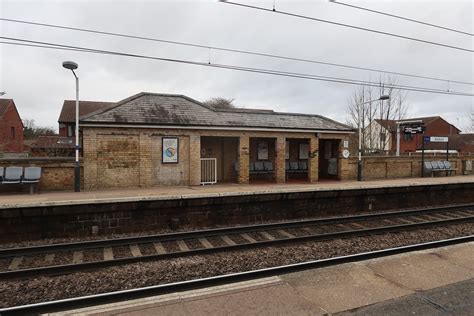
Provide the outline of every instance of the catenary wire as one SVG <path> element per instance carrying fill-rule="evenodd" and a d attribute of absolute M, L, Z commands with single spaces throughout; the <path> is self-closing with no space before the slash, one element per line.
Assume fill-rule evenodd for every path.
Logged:
<path fill-rule="evenodd" d="M 251 51 L 228 48 L 191 43 L 154 38 L 120 33 L 111 32 L 66 26 L 53 24 L 49 24 L 29 21 L 5 18 L 0 17 L 0 21 L 12 22 L 16 23 L 61 29 L 98 34 L 133 39 L 143 40 L 170 44 L 191 47 L 201 48 L 213 50 L 250 55 L 287 60 L 301 62 L 317 64 L 338 67 L 389 74 L 431 80 L 469 85 L 474 85 L 474 83 L 470 82 L 449 79 L 430 76 L 425 76 L 413 74 L 359 66 L 328 62 L 287 56 Z"/>
<path fill-rule="evenodd" d="M 435 24 L 422 21 L 405 17 L 389 13 L 363 7 L 350 4 L 342 2 L 338 0 L 330 0 L 330 2 L 341 5 L 353 8 L 370 12 L 395 18 L 396 18 L 412 22 L 424 25 L 441 29 L 454 32 L 461 34 L 472 36 L 474 36 L 474 34 L 472 33 L 467 32 Z"/>
<path fill-rule="evenodd" d="M 378 34 L 385 35 L 418 42 L 457 50 L 469 52 L 474 52 L 474 49 L 465 48 L 427 40 L 393 33 L 352 25 L 313 17 L 284 11 L 268 9 L 266 8 L 252 5 L 239 3 L 230 1 L 220 0 L 220 2 L 232 5 L 244 7 L 263 11 L 276 13 L 288 16 L 300 18 L 314 21 L 321 22 L 344 27 L 370 32 Z"/>
<path fill-rule="evenodd" d="M 269 69 L 256 68 L 222 64 L 210 64 L 206 62 L 200 62 L 188 60 L 176 59 L 152 56 L 143 55 L 112 51 L 102 50 L 83 47 L 36 41 L 0 36 L 1 39 L 5 39 L 11 41 L 18 41 L 30 44 L 23 44 L 20 46 L 28 46 L 40 48 L 44 48 L 72 50 L 80 52 L 103 54 L 139 58 L 194 65 L 233 70 L 257 73 L 296 78 L 348 84 L 391 88 L 401 90 L 451 95 L 466 96 L 474 96 L 474 94 L 470 94 L 465 92 L 453 91 L 447 91 L 423 87 L 407 86 L 358 80 L 343 78 L 327 77 L 308 74 L 281 71 Z M 15 45 L 20 43 L 2 41 L 0 44 L 6 44 Z"/>

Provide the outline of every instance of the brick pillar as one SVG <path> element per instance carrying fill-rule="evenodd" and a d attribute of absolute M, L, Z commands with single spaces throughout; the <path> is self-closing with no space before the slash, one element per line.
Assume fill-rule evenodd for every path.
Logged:
<path fill-rule="evenodd" d="M 281 136 L 276 138 L 276 148 L 275 153 L 276 155 L 275 160 L 276 168 L 275 166 L 276 174 L 276 182 L 279 183 L 285 183 L 286 179 L 285 161 L 286 143 L 286 138 Z"/>
<path fill-rule="evenodd" d="M 311 136 L 310 140 L 309 141 L 309 149 L 310 153 L 309 158 L 309 171 L 308 178 L 311 183 L 317 182 L 318 180 L 319 164 L 318 166 L 319 160 L 319 156 L 323 153 L 319 153 L 319 139 L 315 136 Z"/>
<path fill-rule="evenodd" d="M 351 171 L 350 169 L 349 158 L 344 158 L 342 154 L 343 150 L 348 150 L 350 149 L 343 146 L 343 142 L 349 140 L 346 138 L 344 138 L 340 140 L 339 157 L 339 161 L 340 166 L 339 173 L 339 179 L 342 180 L 349 180 L 350 178 Z"/>
<path fill-rule="evenodd" d="M 139 162 L 139 186 L 144 188 L 151 187 L 152 183 L 152 176 L 153 172 L 152 167 L 152 145 L 151 136 L 147 133 L 141 133 L 139 136 L 139 150 L 140 155 Z"/>
<path fill-rule="evenodd" d="M 97 188 L 98 185 L 97 180 L 97 138 L 95 130 L 83 129 L 83 153 L 82 164 L 83 168 L 82 171 L 83 186 L 84 190 L 89 191 Z"/>
<path fill-rule="evenodd" d="M 249 154 L 250 148 L 249 137 L 247 136 L 240 136 L 239 141 L 239 168 L 238 183 L 241 184 L 248 184 L 249 182 Z"/>
<path fill-rule="evenodd" d="M 199 135 L 191 135 L 189 141 L 189 159 L 190 167 L 189 174 L 190 178 L 189 181 L 190 185 L 200 185 L 201 181 L 201 164 L 200 160 L 201 156 L 201 140 Z"/>

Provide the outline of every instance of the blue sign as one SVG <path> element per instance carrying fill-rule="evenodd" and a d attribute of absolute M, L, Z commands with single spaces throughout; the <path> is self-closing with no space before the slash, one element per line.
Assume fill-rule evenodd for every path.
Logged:
<path fill-rule="evenodd" d="M 424 136 L 423 139 L 425 144 L 430 142 L 430 136 Z"/>

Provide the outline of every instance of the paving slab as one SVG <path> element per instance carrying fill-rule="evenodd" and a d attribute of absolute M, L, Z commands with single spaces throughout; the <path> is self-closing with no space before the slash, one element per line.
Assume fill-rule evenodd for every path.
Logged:
<path fill-rule="evenodd" d="M 399 299 L 395 299 L 364 307 L 343 312 L 337 314 L 338 316 L 355 315 L 377 316 L 382 315 L 386 316 L 411 315 L 468 315 L 472 316 L 474 313 L 474 279 L 469 280 L 430 290 L 413 294 Z"/>
<path fill-rule="evenodd" d="M 404 288 L 385 279 L 380 277 L 362 263 L 356 263 L 315 270 L 311 270 L 290 274 L 281 278 L 295 288 L 299 295 L 319 306 L 330 313 L 334 313 L 354 308 L 371 304 L 396 297 L 400 297 L 412 293 L 411 289 Z"/>
<path fill-rule="evenodd" d="M 416 291 L 425 290 L 465 280 L 474 277 L 473 270 L 467 269 L 454 263 L 434 255 L 438 251 L 434 251 L 426 253 L 420 253 L 402 256 L 391 260 L 378 260 L 367 263 L 367 267 L 385 279 L 406 288 Z"/>

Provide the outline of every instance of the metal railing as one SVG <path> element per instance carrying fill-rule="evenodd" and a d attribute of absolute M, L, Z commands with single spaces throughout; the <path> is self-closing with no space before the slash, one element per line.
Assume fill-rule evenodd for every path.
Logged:
<path fill-rule="evenodd" d="M 217 182 L 217 159 L 215 158 L 201 158 L 201 185 L 212 184 L 218 183 Z"/>

